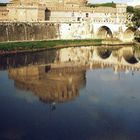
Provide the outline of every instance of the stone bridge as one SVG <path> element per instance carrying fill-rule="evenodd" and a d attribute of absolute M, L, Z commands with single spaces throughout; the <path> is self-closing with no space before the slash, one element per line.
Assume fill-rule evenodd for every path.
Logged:
<path fill-rule="evenodd" d="M 106 38 L 108 39 L 113 38 L 117 38 L 121 40 L 122 41 L 127 42 L 131 42 L 133 41 L 135 36 L 135 31 L 137 31 L 133 28 L 132 27 L 128 27 L 124 24 L 125 25 L 117 24 L 106 24 L 100 23 L 102 24 L 97 23 L 99 24 L 94 23 L 93 26 L 94 33 L 96 38 L 106 39 Z"/>
<path fill-rule="evenodd" d="M 124 42 L 133 42 L 135 35 L 136 30 L 135 29 L 131 27 L 127 27 L 125 24 L 113 23 L 102 23 L 91 21 L 84 21 L 82 22 L 68 23 L 61 23 L 60 26 L 60 38 L 63 39 L 82 39 L 89 38 L 106 39 L 114 39 L 112 38 L 118 39 Z"/>
<path fill-rule="evenodd" d="M 51 22 L 45 21 L 47 22 L 30 22 L 26 23 L 22 22 L 0 22 L 0 42 L 13 41 L 25 41 L 29 40 L 31 41 L 38 40 L 57 39 L 92 39 L 96 38 L 103 39 L 109 39 L 116 38 L 124 42 L 132 42 L 134 39 L 136 30 L 130 27 L 129 29 L 125 24 L 105 23 L 100 23 L 92 21 L 72 22 Z"/>

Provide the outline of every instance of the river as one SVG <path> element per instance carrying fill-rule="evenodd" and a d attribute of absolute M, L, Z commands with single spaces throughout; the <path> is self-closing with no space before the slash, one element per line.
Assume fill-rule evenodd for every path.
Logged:
<path fill-rule="evenodd" d="M 0 140 L 139 140 L 140 138 L 140 61 L 140 52 L 136 50 L 131 46 L 127 46 L 116 49 L 110 49 L 92 46 L 86 47 L 75 47 L 36 52 L 28 53 L 23 53 L 11 55 L 4 55 L 0 56 L 0 134 Z"/>

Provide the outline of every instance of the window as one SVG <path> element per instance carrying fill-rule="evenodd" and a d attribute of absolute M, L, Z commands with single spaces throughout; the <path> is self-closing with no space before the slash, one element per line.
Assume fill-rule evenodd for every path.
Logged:
<path fill-rule="evenodd" d="M 78 16 L 77 21 L 80 21 L 81 18 L 79 17 Z"/>
<path fill-rule="evenodd" d="M 86 17 L 89 17 L 89 13 L 86 13 Z"/>

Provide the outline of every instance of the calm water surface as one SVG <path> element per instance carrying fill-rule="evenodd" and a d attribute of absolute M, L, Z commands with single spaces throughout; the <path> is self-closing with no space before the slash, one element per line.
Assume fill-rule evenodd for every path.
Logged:
<path fill-rule="evenodd" d="M 18 54 L 7 56 L 0 56 L 0 134 L 0 140 L 140 140 L 140 75 L 139 52 L 134 51 L 131 47 L 113 51 L 107 50 L 108 49 L 97 50 L 92 47 L 82 47 L 80 48 L 73 48 L 57 50 L 53 50 L 35 53 Z"/>

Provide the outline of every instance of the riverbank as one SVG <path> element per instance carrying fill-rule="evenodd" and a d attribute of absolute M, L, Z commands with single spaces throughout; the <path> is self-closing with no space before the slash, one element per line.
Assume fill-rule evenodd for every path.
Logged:
<path fill-rule="evenodd" d="M 91 39 L 89 40 L 52 40 L 40 41 L 36 41 L 20 42 L 10 42 L 0 43 L 0 54 L 7 54 L 22 52 L 26 52 L 37 51 L 41 50 L 52 49 L 67 47 L 75 46 L 88 45 L 100 45 L 102 44 L 102 40 L 98 39 Z"/>
<path fill-rule="evenodd" d="M 20 42 L 10 42 L 0 43 L 0 54 L 11 54 L 24 52 L 28 52 L 39 51 L 48 49 L 52 49 L 63 48 L 69 47 L 86 46 L 91 46 L 91 45 L 95 46 L 108 45 L 112 46 L 117 45 L 127 45 L 131 43 L 126 44 L 117 42 L 115 43 L 112 42 L 112 39 L 111 41 L 107 41 L 107 43 L 105 40 L 97 39 L 87 39 L 83 40 L 79 39 L 81 40 L 52 40 L 40 41 L 36 41 Z"/>

